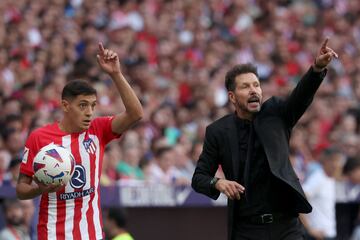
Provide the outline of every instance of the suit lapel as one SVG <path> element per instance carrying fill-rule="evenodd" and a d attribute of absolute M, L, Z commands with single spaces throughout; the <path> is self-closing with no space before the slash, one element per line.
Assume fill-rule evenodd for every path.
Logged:
<path fill-rule="evenodd" d="M 234 114 L 233 117 L 228 118 L 228 121 L 226 125 L 227 127 L 227 136 L 230 144 L 231 156 L 233 171 L 233 175 L 235 180 L 238 180 L 239 174 L 239 167 L 240 169 L 239 162 L 239 149 L 238 142 L 237 129 L 235 123 Z"/>

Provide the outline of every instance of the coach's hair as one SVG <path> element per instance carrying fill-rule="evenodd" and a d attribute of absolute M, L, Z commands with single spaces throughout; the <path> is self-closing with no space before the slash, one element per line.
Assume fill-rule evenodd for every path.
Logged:
<path fill-rule="evenodd" d="M 85 80 L 77 79 L 78 80 L 73 80 L 68 82 L 63 89 L 62 94 L 62 99 L 66 99 L 71 100 L 75 98 L 79 95 L 87 95 L 85 96 L 91 95 L 95 95 L 97 94 L 96 89 L 93 88 L 89 82 Z"/>
<path fill-rule="evenodd" d="M 236 86 L 235 81 L 235 79 L 238 75 L 248 73 L 252 73 L 256 75 L 258 78 L 257 67 L 250 63 L 246 63 L 248 64 L 244 64 L 236 65 L 227 72 L 225 78 L 225 86 L 228 91 L 234 91 Z"/>

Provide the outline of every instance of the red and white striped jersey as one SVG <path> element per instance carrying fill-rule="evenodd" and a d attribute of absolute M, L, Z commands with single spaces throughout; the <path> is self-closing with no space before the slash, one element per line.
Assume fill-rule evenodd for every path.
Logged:
<path fill-rule="evenodd" d="M 119 137 L 119 135 L 113 134 L 111 128 L 111 122 L 114 117 L 100 117 L 93 120 L 88 130 L 78 133 L 71 134 L 61 131 L 57 123 L 50 124 L 35 130 L 31 133 L 26 142 L 23 160 L 21 165 L 20 172 L 24 174 L 32 177 L 34 173 L 32 165 L 34 156 L 42 147 L 51 143 L 59 144 L 71 151 L 76 160 L 76 164 L 74 174 L 72 178 L 65 188 L 55 193 L 46 193 L 41 196 L 38 227 L 38 239 L 74 240 L 87 239 L 103 239 L 101 207 L 100 206 L 100 196 L 99 181 L 101 174 L 102 162 L 104 153 L 105 145 L 112 140 Z"/>

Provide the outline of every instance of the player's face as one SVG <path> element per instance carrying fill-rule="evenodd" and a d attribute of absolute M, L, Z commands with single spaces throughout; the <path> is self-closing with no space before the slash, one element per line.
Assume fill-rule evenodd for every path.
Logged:
<path fill-rule="evenodd" d="M 95 107 L 97 103 L 97 99 L 96 95 L 79 95 L 74 99 L 70 101 L 64 100 L 63 99 L 63 104 L 64 108 L 65 116 L 73 126 L 73 129 L 75 129 L 79 131 L 87 130 L 90 126 L 91 121 L 94 113 Z"/>
<path fill-rule="evenodd" d="M 255 113 L 260 111 L 262 102 L 262 91 L 259 80 L 255 74 L 251 73 L 239 74 L 235 79 L 235 91 L 229 91 L 228 94 L 230 100 L 234 105 L 238 114 L 242 117 L 247 118 L 251 117 Z"/>

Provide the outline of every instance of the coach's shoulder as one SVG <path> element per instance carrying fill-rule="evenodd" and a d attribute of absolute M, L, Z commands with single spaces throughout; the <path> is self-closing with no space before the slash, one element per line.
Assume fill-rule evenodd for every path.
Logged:
<path fill-rule="evenodd" d="M 234 117 L 234 116 L 233 112 L 232 114 L 229 114 L 222 117 L 216 120 L 212 123 L 209 126 L 208 124 L 208 129 L 220 129 L 224 127 L 229 125 L 229 121 L 232 121 Z"/>

